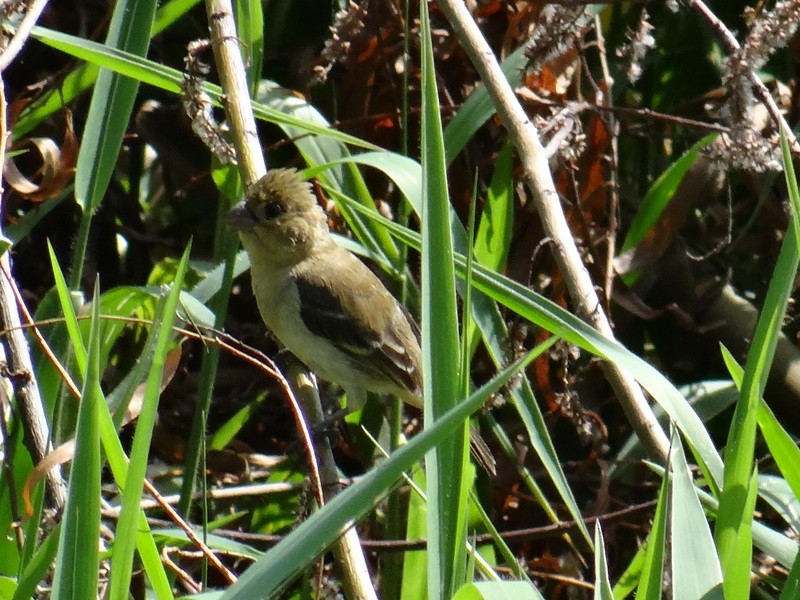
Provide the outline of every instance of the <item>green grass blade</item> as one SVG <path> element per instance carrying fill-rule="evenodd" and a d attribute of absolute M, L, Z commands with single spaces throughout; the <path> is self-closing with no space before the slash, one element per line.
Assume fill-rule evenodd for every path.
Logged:
<path fill-rule="evenodd" d="M 430 26 L 426 3 L 420 3 L 420 23 L 422 82 L 422 187 L 425 197 L 422 212 L 422 339 L 424 382 L 425 426 L 431 426 L 459 400 L 459 337 L 447 177 L 437 85 Z M 441 444 L 427 458 L 426 465 L 428 504 L 428 594 L 430 599 L 451 597 L 463 579 L 463 567 L 465 563 L 466 513 L 467 504 L 464 487 L 464 468 L 467 458 L 467 437 L 465 424 Z"/>
<path fill-rule="evenodd" d="M 466 584 L 459 589 L 453 600 L 544 600 L 544 598 L 534 586 L 530 582 L 518 581 L 482 581 Z"/>
<path fill-rule="evenodd" d="M 670 468 L 673 474 L 671 501 L 671 517 L 670 521 L 673 598 L 714 600 L 724 600 L 722 585 L 722 575 L 710 529 L 693 483 L 680 440 L 677 435 L 673 435 L 672 452 L 670 459 Z"/>
<path fill-rule="evenodd" d="M 99 69 L 97 65 L 89 63 L 80 66 L 67 75 L 57 89 L 49 91 L 26 108 L 13 126 L 12 136 L 14 140 L 18 140 L 51 115 L 61 110 L 80 94 L 90 88 L 97 79 Z M 153 36 L 157 35 L 183 16 L 201 0 L 169 0 L 157 11 L 152 28 Z"/>
<path fill-rule="evenodd" d="M 799 552 L 793 564 L 782 591 L 779 600 L 794 600 L 800 596 L 800 554 Z"/>
<path fill-rule="evenodd" d="M 99 553 L 101 462 L 98 407 L 103 398 L 100 389 L 99 348 L 99 288 L 96 283 L 92 310 L 91 329 L 86 367 L 86 375 L 78 415 L 74 457 L 70 474 L 67 498 L 56 560 L 53 587 L 53 598 L 64 600 L 97 599 Z"/>
<path fill-rule="evenodd" d="M 72 289 L 78 289 L 82 276 L 92 216 L 102 200 L 112 176 L 137 94 L 139 82 L 102 69 L 97 77 L 76 162 L 74 189 L 75 199 L 83 212 L 74 247 L 70 285 Z M 149 46 L 151 29 L 156 9 L 156 0 L 122 0 L 115 5 L 106 41 L 107 46 L 130 52 L 135 55 L 144 56 Z"/>
<path fill-rule="evenodd" d="M 32 32 L 32 36 L 44 43 L 79 59 L 94 63 L 117 73 L 175 94 L 180 93 L 180 84 L 183 74 L 179 71 L 141 57 L 94 42 L 45 28 L 37 25 Z M 300 119 L 283 114 L 279 111 L 259 103 L 253 103 L 254 114 L 258 118 L 275 124 L 300 128 L 304 133 L 318 135 L 338 140 L 344 143 L 372 150 L 382 150 L 373 144 L 331 128 L 314 125 Z M 221 106 L 222 90 L 218 85 L 204 84 L 203 89 L 217 106 Z"/>
<path fill-rule="evenodd" d="M 462 328 L 460 336 L 460 359 L 459 363 L 460 383 L 460 395 L 465 396 L 469 394 L 471 386 L 471 374 L 470 370 L 472 353 L 469 333 L 470 327 L 475 328 L 471 318 L 472 306 L 472 267 L 475 255 L 471 248 L 466 253 L 466 270 L 462 295 L 461 318 Z M 471 241 L 475 236 L 475 228 L 477 197 L 477 188 L 478 182 L 477 173 L 474 181 L 469 210 L 467 233 L 467 239 Z M 477 335 L 475 339 L 477 344 Z"/>
<path fill-rule="evenodd" d="M 175 278 L 158 325 L 158 339 L 153 359 L 153 365 L 147 381 L 145 394 L 134 437 L 129 465 L 123 493 L 121 514 L 118 523 L 112 557 L 112 567 L 109 587 L 111 599 L 127 599 L 132 569 L 133 556 L 139 522 L 138 518 L 143 482 L 146 470 L 151 437 L 156 415 L 161 379 L 166 356 L 172 339 L 172 329 L 184 276 L 186 272 L 191 248 L 191 243 L 182 256 Z"/>
<path fill-rule="evenodd" d="M 800 450 L 792 437 L 779 422 L 763 398 L 759 403 L 758 414 L 758 422 L 761 433 L 780 472 L 787 482 L 796 498 L 800 498 L 800 471 L 797 467 L 800 463 Z"/>
<path fill-rule="evenodd" d="M 600 524 L 598 520 L 595 529 L 594 549 L 595 553 L 595 572 L 594 595 L 594 600 L 614 600 L 613 592 L 610 584 L 604 542 Z"/>
<path fill-rule="evenodd" d="M 799 213 L 793 210 L 791 224 L 784 239 L 766 295 L 747 359 L 741 386 L 740 398 L 735 410 L 725 451 L 724 485 L 721 493 L 715 535 L 724 572 L 726 595 L 735 598 L 749 573 L 752 556 L 751 548 L 745 548 L 741 540 L 749 538 L 752 515 L 747 509 L 748 493 L 753 466 L 759 403 L 764 391 L 780 333 L 788 301 L 794 286 L 794 280 L 800 261 L 800 241 L 797 237 Z M 787 179 L 787 187 L 797 197 L 797 180 Z"/>
<path fill-rule="evenodd" d="M 55 563 L 55 558 L 57 554 L 62 524 L 58 523 L 39 545 L 19 578 L 13 596 L 10 600 L 29 600 L 36 596 L 36 588 L 46 577 L 48 572 Z"/>
<path fill-rule="evenodd" d="M 400 600 L 415 600 L 426 597 L 428 580 L 427 575 L 427 548 L 404 553 L 403 569 L 399 596 Z M 427 501 L 419 494 L 411 492 L 408 502 L 405 533 L 406 540 L 424 539 L 426 535 Z M 427 488 L 424 470 L 418 465 L 412 465 L 411 475 L 413 482 L 422 489 Z"/>
<path fill-rule="evenodd" d="M 795 173 L 792 155 L 786 137 L 785 133 L 782 128 L 780 133 L 782 156 L 787 187 L 787 191 L 792 212 L 791 226 L 795 234 L 795 238 L 800 245 L 800 191 L 798 188 L 798 182 Z"/>
<path fill-rule="evenodd" d="M 334 541 L 344 529 L 372 508 L 376 502 L 393 488 L 402 475 L 443 439 L 454 434 L 471 414 L 476 410 L 514 374 L 527 365 L 544 347 L 537 347 L 522 360 L 505 369 L 466 400 L 457 405 L 388 458 L 302 523 L 251 567 L 222 595 L 225 600 L 249 600 L 253 598 L 276 597 L 283 588 Z"/>
<path fill-rule="evenodd" d="M 480 218 L 474 244 L 475 259 L 486 268 L 500 272 L 504 269 L 511 243 L 515 199 L 513 173 L 513 145 L 507 143 L 497 156 L 494 173 L 488 189 L 485 203 Z M 470 319 L 465 327 L 470 353 L 474 353 L 478 343 L 480 331 L 474 320 Z"/>
<path fill-rule="evenodd" d="M 84 211 L 93 211 L 100 203 L 110 180 L 137 93 L 139 82 L 108 71 L 101 71 L 97 78 L 77 161 L 75 179 L 75 198 Z M 157 3 L 153 0 L 128 0 L 116 4 L 109 27 L 106 45 L 139 56 L 145 56 L 149 45 L 151 29 Z"/>
<path fill-rule="evenodd" d="M 620 251 L 625 252 L 638 245 L 657 222 L 671 200 L 689 168 L 694 164 L 701 150 L 715 139 L 718 134 L 711 134 L 701 139 L 685 152 L 666 169 L 656 180 L 644 196 L 634 217 Z"/>
<path fill-rule="evenodd" d="M 251 96 L 253 95 L 261 78 L 264 50 L 264 18 L 261 0 L 236 0 L 234 9 L 235 29 L 243 47 L 248 52 L 245 57 L 247 68 L 247 78 Z"/>
<path fill-rule="evenodd" d="M 615 584 L 613 590 L 615 600 L 624 600 L 630 597 L 637 588 L 641 580 L 645 558 L 646 549 L 645 545 L 641 545 Z"/>
<path fill-rule="evenodd" d="M 65 323 L 77 365 L 82 377 L 86 376 L 87 362 L 87 353 L 73 304 L 73 298 L 52 246 L 48 240 L 48 250 L 58 298 L 65 319 Z"/>
<path fill-rule="evenodd" d="M 444 139 L 447 165 L 451 163 L 483 124 L 495 114 L 496 110 L 485 86 L 480 86 L 475 88 L 450 121 L 444 131 Z M 521 46 L 508 56 L 501 66 L 503 72 L 514 90 L 521 85 L 526 62 L 525 47 Z"/>
<path fill-rule="evenodd" d="M 513 145 L 507 143 L 498 154 L 495 161 L 495 169 L 487 193 L 485 205 L 480 218 L 475 243 L 475 255 L 477 260 L 487 268 L 502 271 L 505 265 L 511 243 L 513 223 L 515 198 L 513 172 Z"/>
<path fill-rule="evenodd" d="M 653 518 L 653 524 L 646 542 L 644 559 L 635 598 L 637 600 L 659 600 L 662 596 L 662 587 L 667 535 L 669 511 L 669 497 L 671 478 L 671 473 L 668 471 L 663 474 L 655 514 Z"/>
<path fill-rule="evenodd" d="M 752 525 L 758 489 L 758 475 L 757 468 L 754 468 L 747 489 L 742 514 L 742 520 L 732 553 L 735 558 L 734 562 L 727 570 L 723 569 L 725 593 L 726 600 L 746 600 L 750 598 L 751 565 L 752 561 L 753 538 Z"/>
<path fill-rule="evenodd" d="M 168 600 L 172 598 L 171 586 L 166 575 L 159 553 L 152 536 L 144 513 L 139 510 L 138 522 L 137 547 L 145 569 L 157 598 Z M 114 479 L 120 487 L 124 489 L 127 473 L 127 459 L 117 433 L 117 427 L 113 421 L 106 400 L 101 393 L 101 400 L 99 404 L 99 432 Z M 55 256 L 51 254 L 51 260 L 59 298 L 76 358 L 87 354 L 69 291 Z M 138 363 L 130 379 L 126 377 L 122 385 L 112 392 L 109 400 L 122 394 L 126 397 L 117 403 L 124 408 L 143 374 L 149 372 L 151 354 L 147 353 Z M 82 378 L 86 376 L 86 358 L 78 363 Z M 151 350 L 156 345 L 149 339 L 144 351 Z M 105 293 L 99 304 L 102 306 L 106 296 L 115 293 L 115 289 Z M 151 330 L 151 337 L 155 335 L 155 330 Z"/>

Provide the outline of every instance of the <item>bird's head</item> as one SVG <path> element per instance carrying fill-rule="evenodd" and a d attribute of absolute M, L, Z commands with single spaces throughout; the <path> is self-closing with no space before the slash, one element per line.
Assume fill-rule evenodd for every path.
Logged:
<path fill-rule="evenodd" d="M 328 237 L 327 220 L 312 191 L 309 183 L 303 180 L 295 169 L 273 169 L 248 188 L 245 199 L 233 207 L 228 214 L 228 224 L 238 231 L 246 249 L 252 258 L 253 253 L 269 253 L 275 260 L 300 258 L 313 250 L 315 244 Z"/>

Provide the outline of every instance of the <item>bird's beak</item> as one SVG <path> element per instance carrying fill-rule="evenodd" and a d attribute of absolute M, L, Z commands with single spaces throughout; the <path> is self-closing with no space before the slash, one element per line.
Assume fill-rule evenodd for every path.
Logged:
<path fill-rule="evenodd" d="M 230 226 L 237 230 L 244 231 L 252 229 L 256 224 L 256 220 L 244 201 L 241 201 L 232 208 L 227 214 L 227 221 Z"/>

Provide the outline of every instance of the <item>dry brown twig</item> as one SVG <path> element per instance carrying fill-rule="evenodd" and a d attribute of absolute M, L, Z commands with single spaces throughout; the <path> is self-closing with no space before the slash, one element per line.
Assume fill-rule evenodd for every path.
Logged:
<path fill-rule="evenodd" d="M 236 159 L 245 187 L 254 183 L 266 174 L 266 165 L 261 149 L 251 104 L 245 69 L 234 21 L 232 3 L 228 0 L 207 0 L 206 6 L 211 32 L 212 46 L 221 84 L 225 94 L 224 107 L 233 143 L 236 149 Z M 334 546 L 334 551 L 342 566 L 345 591 L 349 597 L 370 599 L 376 597 L 363 552 L 355 528 L 351 528 L 342 535 Z M 298 373 L 293 379 L 293 386 L 309 414 L 323 415 L 319 394 L 314 384 L 307 385 L 307 376 Z M 318 445 L 320 466 L 323 491 L 338 481 L 338 475 L 333 482 L 325 478 L 337 473 L 331 452 L 324 452 L 324 444 Z"/>
<path fill-rule="evenodd" d="M 0 53 L 0 73 L 7 68 L 22 49 L 39 17 L 47 4 L 47 0 L 34 0 L 31 2 L 3 2 L 2 12 L 0 20 L 9 22 L 11 16 L 9 12 L 17 13 L 19 11 L 24 12 L 18 26 L 16 28 L 10 41 L 5 46 Z"/>
<path fill-rule="evenodd" d="M 208 560 L 223 576 L 230 584 L 234 583 L 237 579 L 235 575 L 226 567 L 222 563 L 213 552 L 196 534 L 190 525 L 173 509 L 171 505 L 164 501 L 161 495 L 155 487 L 146 479 L 143 480 L 144 486 L 148 493 L 154 498 L 169 517 L 187 536 L 192 543 L 201 550 L 202 553 Z"/>
<path fill-rule="evenodd" d="M 10 380 L 17 396 L 17 405 L 25 433 L 24 439 L 34 463 L 40 462 L 52 449 L 49 426 L 45 413 L 27 341 L 19 328 L 20 322 L 19 309 L 26 310 L 11 274 L 9 253 L 3 249 L 0 261 L 0 325 L 5 331 L 3 336 L 7 353 L 5 377 Z M 59 513 L 66 501 L 66 487 L 59 467 L 55 466 L 47 470 L 45 482 L 45 493 L 48 506 Z M 0 165 L 4 164 L 6 139 L 8 134 L 6 120 L 6 103 L 2 79 L 0 76 Z M 0 215 L 3 215 L 2 205 L 2 180 L 0 180 Z M 0 239 L 3 237 L 0 223 Z"/>
<path fill-rule="evenodd" d="M 730 53 L 729 72 L 727 76 L 729 87 L 748 88 L 741 90 L 745 96 L 750 95 L 750 87 L 767 110 L 776 127 L 782 129 L 785 134 L 791 150 L 795 156 L 800 156 L 800 144 L 782 114 L 774 99 L 756 71 L 774 49 L 786 43 L 786 39 L 779 37 L 778 33 L 787 35 L 790 29 L 797 27 L 796 19 L 792 18 L 776 27 L 780 32 L 775 32 L 772 38 L 763 31 L 755 31 L 749 36 L 745 46 L 741 46 L 734 35 L 702 0 L 686 0 L 687 5 L 698 13 L 708 24 Z M 797 0 L 789 0 L 778 4 L 793 11 L 794 16 L 800 10 Z M 749 85 L 741 86 L 736 83 L 740 79 L 744 79 Z M 746 115 L 735 115 L 736 119 L 742 121 L 746 119 Z M 731 97 L 739 98 L 739 93 L 732 89 Z M 748 108 L 750 103 L 746 98 L 741 100 Z M 772 144 L 779 155 L 777 144 Z"/>
<path fill-rule="evenodd" d="M 442 0 L 439 4 L 476 69 L 517 149 L 524 169 L 525 180 L 531 192 L 546 234 L 551 240 L 554 257 L 564 276 L 573 303 L 579 314 L 610 340 L 615 339 L 609 320 L 604 311 L 590 275 L 583 262 L 565 217 L 544 150 L 538 138 L 538 132 L 523 109 L 506 79 L 492 50 L 463 2 L 456 0 Z M 603 362 L 603 368 L 630 423 L 651 457 L 665 465 L 668 456 L 669 442 L 638 384 L 630 375 L 614 364 Z"/>

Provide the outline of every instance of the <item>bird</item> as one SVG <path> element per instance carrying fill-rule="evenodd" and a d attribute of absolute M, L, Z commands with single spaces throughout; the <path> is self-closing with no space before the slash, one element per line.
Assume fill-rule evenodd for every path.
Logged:
<path fill-rule="evenodd" d="M 275 168 L 248 187 L 244 199 L 228 212 L 228 224 L 237 231 L 250 260 L 252 286 L 260 314 L 265 324 L 279 342 L 320 378 L 341 385 L 347 396 L 348 408 L 360 408 L 366 401 L 368 392 L 394 396 L 422 410 L 423 373 L 420 328 L 408 310 L 398 302 L 376 275 L 354 254 L 337 244 L 329 229 L 327 217 L 318 203 L 310 184 L 293 168 Z M 492 455 L 483 442 L 479 462 L 486 463 Z"/>

